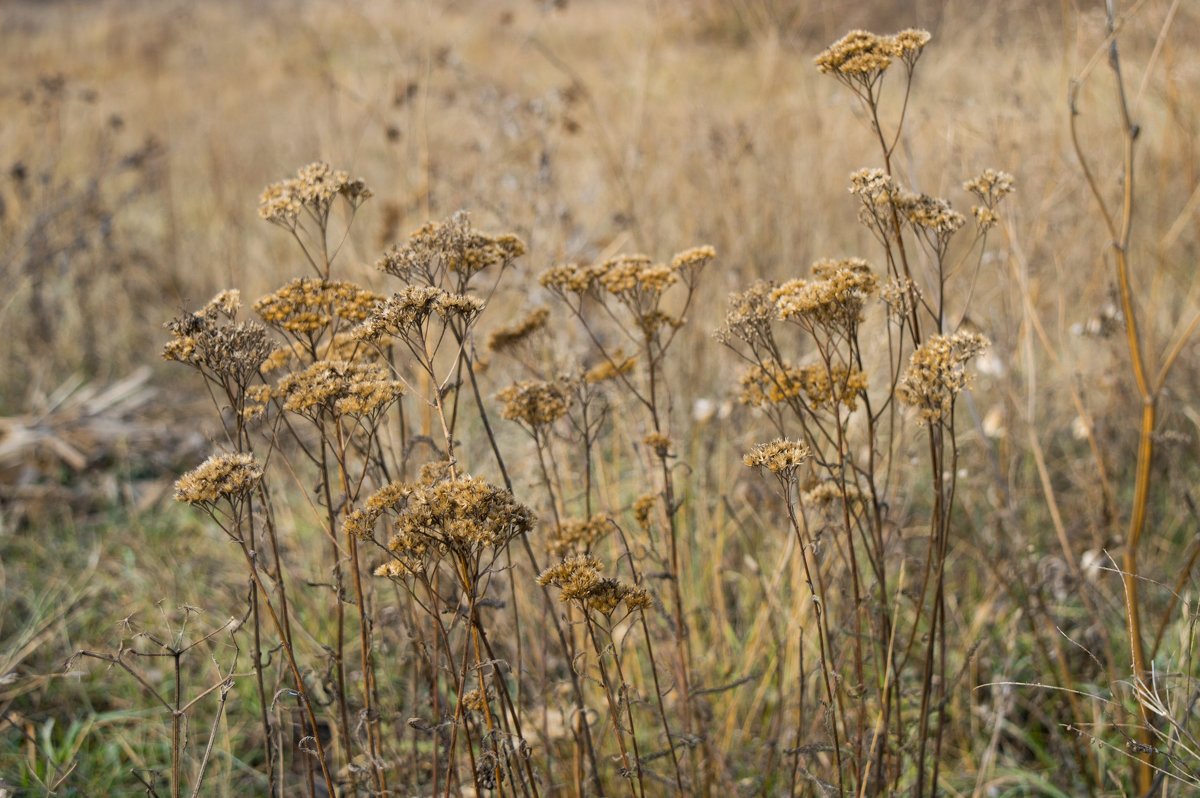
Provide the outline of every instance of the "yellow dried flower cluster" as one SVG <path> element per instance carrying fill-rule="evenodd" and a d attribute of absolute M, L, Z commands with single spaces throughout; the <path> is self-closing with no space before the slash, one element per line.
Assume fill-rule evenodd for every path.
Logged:
<path fill-rule="evenodd" d="M 437 276 L 447 271 L 469 276 L 489 267 L 508 264 L 526 252 L 525 244 L 517 236 L 510 234 L 493 236 L 474 231 L 467 213 L 459 211 L 443 222 L 429 222 L 411 234 L 407 242 L 391 247 L 376 264 L 376 268 L 407 281 L 418 279 L 430 285 L 438 283 Z"/>
<path fill-rule="evenodd" d="M 484 303 L 481 299 L 468 295 L 451 293 L 435 287 L 410 285 L 376 306 L 374 310 L 356 329 L 354 334 L 361 340 L 375 341 L 386 336 L 403 337 L 421 334 L 424 325 L 434 314 L 443 320 L 458 319 L 470 324 L 483 311 Z"/>
<path fill-rule="evenodd" d="M 663 458 L 669 456 L 671 447 L 671 440 L 667 435 L 657 432 L 653 432 L 646 435 L 643 439 L 643 444 L 655 452 L 658 457 Z"/>
<path fill-rule="evenodd" d="M 222 292 L 197 313 L 186 314 L 165 324 L 171 335 L 161 354 L 165 360 L 184 363 L 222 377 L 227 377 L 244 386 L 259 373 L 261 367 L 272 352 L 273 346 L 264 327 L 252 322 L 218 324 L 218 317 L 222 314 L 232 318 L 236 311 L 236 292 Z"/>
<path fill-rule="evenodd" d="M 362 507 L 348 513 L 343 523 L 343 533 L 361 539 L 366 539 L 370 537 L 378 520 L 384 513 L 397 507 L 405 500 L 412 490 L 406 482 L 390 482 L 371 495 Z"/>
<path fill-rule="evenodd" d="M 266 187 L 259 199 L 259 214 L 265 220 L 289 229 L 295 229 L 302 211 L 307 209 L 320 221 L 326 218 L 333 203 L 339 197 L 344 198 L 352 208 L 356 208 L 373 195 L 362 179 L 351 179 L 346 172 L 332 169 L 326 162 L 314 162 L 298 170 L 297 176 L 274 183 Z"/>
<path fill-rule="evenodd" d="M 489 337 L 487 344 L 489 350 L 495 352 L 509 351 L 517 347 L 545 328 L 550 314 L 548 308 L 540 307 L 532 311 L 514 324 L 495 330 Z"/>
<path fill-rule="evenodd" d="M 773 290 L 770 297 L 775 304 L 779 319 L 785 320 L 794 319 L 808 328 L 825 327 L 832 331 L 844 331 L 850 329 L 861 321 L 866 299 L 876 290 L 876 279 L 866 262 L 860 259 L 852 259 L 818 261 L 811 269 L 815 280 L 793 279 Z"/>
<path fill-rule="evenodd" d="M 743 458 L 745 465 L 752 468 L 765 469 L 781 477 L 790 478 L 801 465 L 811 457 L 811 450 L 802 442 L 783 439 L 755 445 Z"/>
<path fill-rule="evenodd" d="M 1000 220 L 995 208 L 1003 198 L 1015 190 L 1015 181 L 1011 174 L 989 168 L 979 175 L 964 183 L 964 189 L 974 193 L 983 203 L 972 207 L 972 212 L 980 228 L 986 232 Z"/>
<path fill-rule="evenodd" d="M 297 335 L 310 335 L 320 332 L 337 320 L 357 323 L 366 319 L 374 307 L 383 300 L 382 296 L 350 282 L 312 278 L 297 278 L 275 291 L 262 297 L 255 303 L 254 308 L 261 318 L 273 327 Z"/>
<path fill-rule="evenodd" d="M 611 519 L 606 513 L 599 513 L 586 520 L 567 520 L 561 524 L 546 547 L 554 556 L 562 558 L 574 553 L 583 554 L 611 530 Z"/>
<path fill-rule="evenodd" d="M 870 85 L 888 69 L 894 59 L 900 59 L 911 68 L 930 39 L 930 34 L 922 30 L 909 29 L 891 36 L 878 35 L 862 30 L 852 30 L 816 57 L 815 63 L 820 73 L 833 75 L 844 81 L 866 85 Z"/>
<path fill-rule="evenodd" d="M 485 694 L 478 689 L 474 689 L 464 694 L 461 701 L 462 706 L 465 710 L 483 713 L 489 700 L 492 696 L 488 695 L 485 699 Z"/>
<path fill-rule="evenodd" d="M 280 399 L 285 410 L 316 420 L 325 413 L 360 417 L 373 415 L 387 408 L 405 392 L 402 382 L 391 379 L 386 367 L 371 363 L 320 360 L 282 378 L 273 393 Z"/>
<path fill-rule="evenodd" d="M 955 398 L 969 384 L 965 367 L 967 362 L 988 347 L 989 343 L 985 337 L 977 333 L 961 331 L 952 335 L 934 335 L 914 351 L 907 370 L 897 387 L 897 395 L 904 403 L 917 408 L 924 419 L 931 421 L 943 420 L 951 415 Z"/>
<path fill-rule="evenodd" d="M 597 365 L 587 370 L 584 374 L 584 381 L 589 384 L 598 384 L 631 373 L 636 365 L 637 360 L 636 356 L 626 356 L 621 349 L 617 349 L 610 359 L 606 359 Z"/>
<path fill-rule="evenodd" d="M 233 501 L 243 498 L 259 483 L 263 475 L 262 469 L 249 453 L 213 454 L 196 468 L 182 476 L 175 484 L 175 500 L 190 504 L 211 505 L 222 499 Z"/>
<path fill-rule="evenodd" d="M 652 599 L 644 589 L 627 585 L 616 579 L 603 577 L 601 569 L 603 564 L 591 557 L 584 555 L 569 558 L 543 571 L 537 578 L 538 585 L 558 587 L 560 591 L 560 600 L 577 602 L 580 606 L 610 616 L 623 602 L 627 612 L 646 609 L 652 605 Z"/>
<path fill-rule="evenodd" d="M 751 407 L 760 407 L 770 404 L 778 404 L 801 396 L 812 410 L 842 406 L 852 411 L 857 409 L 858 396 L 867 389 L 867 375 L 860 370 L 837 365 L 827 368 L 822 364 L 794 367 L 789 367 L 772 361 L 762 365 L 752 366 L 741 375 L 739 401 Z"/>
<path fill-rule="evenodd" d="M 518 422 L 534 432 L 552 424 L 564 416 L 568 410 L 569 398 L 561 386 L 553 382 L 531 380 L 518 382 L 500 391 L 497 396 L 503 404 L 502 415 L 505 419 Z"/>

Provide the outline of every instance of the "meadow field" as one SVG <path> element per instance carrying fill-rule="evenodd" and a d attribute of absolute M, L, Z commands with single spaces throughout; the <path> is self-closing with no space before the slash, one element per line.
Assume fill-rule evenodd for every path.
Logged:
<path fill-rule="evenodd" d="M 0 7 L 0 798 L 7 796 L 1176 796 L 1200 795 L 1200 666 L 1196 654 L 1200 400 L 1200 5 L 1193 0 L 342 0 L 14 0 Z"/>

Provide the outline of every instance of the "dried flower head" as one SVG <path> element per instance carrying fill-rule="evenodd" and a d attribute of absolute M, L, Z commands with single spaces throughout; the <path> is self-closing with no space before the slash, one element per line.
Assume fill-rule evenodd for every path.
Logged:
<path fill-rule="evenodd" d="M 490 351 L 497 352 L 510 351 L 520 346 L 538 333 L 545 329 L 550 314 L 548 308 L 540 307 L 532 311 L 514 324 L 495 330 L 488 339 L 487 346 Z"/>
<path fill-rule="evenodd" d="M 586 554 L 611 528 L 611 518 L 605 513 L 599 513 L 585 520 L 566 520 L 555 531 L 553 538 L 549 541 L 547 548 L 553 555 L 562 558 L 572 554 Z"/>
<path fill-rule="evenodd" d="M 659 432 L 653 432 L 646 435 L 643 439 L 643 443 L 655 453 L 659 458 L 665 458 L 670 455 L 671 443 L 671 439 L 666 435 Z"/>
<path fill-rule="evenodd" d="M 922 417 L 932 422 L 948 418 L 952 412 L 955 398 L 969 383 L 965 368 L 968 361 L 986 349 L 989 343 L 985 337 L 975 332 L 961 331 L 952 335 L 934 335 L 914 351 L 907 370 L 897 387 L 897 395 L 905 403 L 918 409 Z"/>
<path fill-rule="evenodd" d="M 559 383 L 533 380 L 518 382 L 504 389 L 497 396 L 503 404 L 502 415 L 505 419 L 518 422 L 536 434 L 541 430 L 551 425 L 565 415 L 568 409 L 569 397 Z"/>
<path fill-rule="evenodd" d="M 376 306 L 373 311 L 353 332 L 359 340 L 375 341 L 387 336 L 402 338 L 414 336 L 422 338 L 426 324 L 434 315 L 446 321 L 453 319 L 462 321 L 469 324 L 477 318 L 484 308 L 483 301 L 474 296 L 449 293 L 439 288 L 428 286 L 409 285 Z"/>
<path fill-rule="evenodd" d="M 995 207 L 1016 187 L 1011 174 L 989 168 L 976 177 L 964 183 L 964 189 L 974 193 L 983 203 L 972 207 L 972 212 L 981 230 L 986 231 L 991 229 L 1000 219 Z"/>
<path fill-rule="evenodd" d="M 624 602 L 628 613 L 651 606 L 652 600 L 644 589 L 627 585 L 616 579 L 603 577 L 601 569 L 603 564 L 590 556 L 581 555 L 569 558 L 543 571 L 537 578 L 538 585 L 558 587 L 560 591 L 560 600 L 577 602 L 581 606 L 608 616 L 612 615 L 620 604 Z"/>
<path fill-rule="evenodd" d="M 743 458 L 744 464 L 751 468 L 765 469 L 782 478 L 791 478 L 799 467 L 811 457 L 811 450 L 802 442 L 783 439 L 778 439 L 771 442 L 756 445 Z"/>
<path fill-rule="evenodd" d="M 776 306 L 778 317 L 783 320 L 794 320 L 809 329 L 824 328 L 834 332 L 850 330 L 861 321 L 866 299 L 876 290 L 876 279 L 864 260 L 853 258 L 840 260 L 825 260 L 816 262 L 811 269 L 815 280 L 793 279 L 776 288 L 770 295 Z"/>
<path fill-rule="evenodd" d="M 164 359 L 188 364 L 219 377 L 227 377 L 243 387 L 259 373 L 260 368 L 274 350 L 263 326 L 252 322 L 218 324 L 219 315 L 230 317 L 236 312 L 237 292 L 222 292 L 198 312 L 177 317 L 165 325 L 171 335 L 162 353 Z"/>
<path fill-rule="evenodd" d="M 405 392 L 402 382 L 392 380 L 385 366 L 369 363 L 321 360 L 313 363 L 301 370 L 287 375 L 280 380 L 276 390 L 285 410 L 316 420 L 325 414 L 361 417 L 375 415 L 387 408 Z"/>
<path fill-rule="evenodd" d="M 638 497 L 634 502 L 632 508 L 635 520 L 639 527 L 644 530 L 649 530 L 651 526 L 653 513 L 658 505 L 659 497 L 657 494 L 649 493 Z"/>
<path fill-rule="evenodd" d="M 926 195 L 904 192 L 895 201 L 896 206 L 901 215 L 912 227 L 915 231 L 925 233 L 935 242 L 940 250 L 949 240 L 965 223 L 965 218 L 951 207 L 947 200 Z"/>
<path fill-rule="evenodd" d="M 443 222 L 430 222 L 411 234 L 407 242 L 390 248 L 376 264 L 377 268 L 407 281 L 418 280 L 429 285 L 439 284 L 441 276 L 449 272 L 458 273 L 462 279 L 460 286 L 478 271 L 495 266 L 506 266 L 526 252 L 525 244 L 513 234 L 494 236 L 474 231 L 467 213 L 459 211 Z"/>
<path fill-rule="evenodd" d="M 350 282 L 312 278 L 298 278 L 256 301 L 254 308 L 263 320 L 273 327 L 295 335 L 310 336 L 317 334 L 338 321 L 357 323 L 363 321 L 377 304 L 383 300 L 382 296 Z"/>
<path fill-rule="evenodd" d="M 232 502 L 242 499 L 261 481 L 263 474 L 262 468 L 256 463 L 252 455 L 247 453 L 213 454 L 196 468 L 182 476 L 175 484 L 175 500 L 189 504 L 211 505 L 222 499 L 227 499 Z"/>
<path fill-rule="evenodd" d="M 636 356 L 625 356 L 624 351 L 618 348 L 612 355 L 611 359 L 607 359 L 584 372 L 584 381 L 589 384 L 597 384 L 626 375 L 632 372 L 636 365 L 637 360 Z"/>
<path fill-rule="evenodd" d="M 716 250 L 711 245 L 703 245 L 684 250 L 676 254 L 671 260 L 670 267 L 674 272 L 691 273 L 697 272 L 710 262 L 716 258 Z"/>
<path fill-rule="evenodd" d="M 274 224 L 294 230 L 299 222 L 301 212 L 307 208 L 323 225 L 335 200 L 341 196 L 354 210 L 373 194 L 361 179 L 351 179 L 346 172 L 332 169 L 326 162 L 315 162 L 299 169 L 295 178 L 290 178 L 268 185 L 260 197 L 259 213 L 262 218 Z"/>
<path fill-rule="evenodd" d="M 771 323 L 777 316 L 776 306 L 771 296 L 777 286 L 772 282 L 758 281 L 745 290 L 730 295 L 724 324 L 715 334 L 715 338 L 722 343 L 729 345 L 736 339 L 746 343 L 753 347 L 761 345 L 769 345 L 772 340 Z"/>

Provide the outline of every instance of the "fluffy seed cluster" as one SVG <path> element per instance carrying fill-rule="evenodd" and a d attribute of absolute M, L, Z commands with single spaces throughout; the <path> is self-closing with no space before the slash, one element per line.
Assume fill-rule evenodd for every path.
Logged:
<path fill-rule="evenodd" d="M 628 585 L 615 578 L 607 578 L 602 575 L 602 563 L 590 556 L 582 555 L 569 558 L 543 571 L 537 578 L 538 585 L 557 587 L 560 591 L 560 599 L 565 602 L 576 601 L 581 607 L 609 616 L 623 603 L 627 612 L 646 609 L 652 605 L 652 599 L 644 589 Z"/>
<path fill-rule="evenodd" d="M 352 208 L 356 208 L 373 195 L 362 179 L 351 179 L 346 172 L 332 169 L 326 162 L 314 162 L 298 170 L 296 177 L 285 179 L 267 186 L 259 199 L 259 214 L 265 220 L 289 229 L 295 229 L 299 221 L 301 212 L 307 209 L 319 220 L 324 220 L 337 197 L 344 198 Z"/>
<path fill-rule="evenodd" d="M 561 524 L 547 546 L 549 552 L 560 559 L 573 554 L 585 554 L 604 536 L 611 530 L 611 519 L 606 513 L 599 513 L 585 520 L 567 520 Z"/>
<path fill-rule="evenodd" d="M 952 414 L 955 397 L 968 385 L 967 362 L 985 350 L 989 344 L 988 340 L 978 333 L 962 331 L 951 335 L 934 335 L 914 351 L 905 374 L 898 384 L 897 394 L 903 402 L 918 409 L 923 419 L 939 422 Z"/>
<path fill-rule="evenodd" d="M 197 313 L 186 314 L 165 324 L 171 336 L 161 353 L 165 360 L 184 363 L 218 376 L 230 378 L 237 384 L 244 386 L 257 375 L 274 348 L 263 326 L 252 322 L 222 323 L 220 317 L 234 318 L 239 303 L 237 291 L 220 293 Z"/>
<path fill-rule="evenodd" d="M 839 260 L 825 260 L 816 262 L 812 268 L 813 280 L 795 279 L 786 282 L 772 291 L 770 295 L 780 320 L 794 320 L 809 329 L 824 328 L 834 332 L 847 331 L 860 322 L 866 301 L 876 288 L 876 278 L 865 261 L 855 258 Z"/>
<path fill-rule="evenodd" d="M 372 363 L 320 360 L 282 378 L 273 392 L 285 410 L 316 420 L 325 414 L 361 417 L 375 415 L 388 407 L 404 393 L 403 383 L 392 379 L 384 366 Z"/>
<path fill-rule="evenodd" d="M 484 301 L 471 295 L 450 293 L 434 286 L 409 285 L 386 300 L 376 305 L 374 309 L 355 330 L 354 334 L 359 340 L 375 341 L 388 336 L 402 338 L 414 335 L 420 335 L 426 322 L 435 315 L 445 321 L 456 319 L 469 323 L 478 317 L 484 307 Z"/>
<path fill-rule="evenodd" d="M 261 481 L 263 474 L 262 468 L 256 463 L 252 455 L 247 453 L 213 454 L 196 468 L 182 476 L 175 484 L 175 500 L 194 505 L 212 505 L 222 499 L 233 501 L 243 498 Z"/>
<path fill-rule="evenodd" d="M 836 364 L 828 368 L 822 364 L 791 367 L 772 361 L 760 366 L 752 366 L 741 375 L 739 401 L 751 407 L 758 407 L 785 402 L 800 396 L 808 407 L 815 410 L 842 407 L 852 411 L 856 409 L 858 398 L 868 387 L 866 372 Z"/>
<path fill-rule="evenodd" d="M 288 333 L 307 336 L 320 332 L 338 320 L 354 323 L 362 322 L 383 298 L 379 295 L 350 282 L 312 278 L 297 278 L 275 291 L 257 300 L 253 308 L 266 323 Z"/>
<path fill-rule="evenodd" d="M 778 439 L 773 441 L 756 445 L 742 458 L 745 465 L 749 467 L 767 470 L 776 475 L 785 478 L 791 478 L 795 473 L 811 456 L 811 449 L 801 442 L 784 439 Z"/>
<path fill-rule="evenodd" d="M 407 242 L 391 247 L 376 264 L 377 268 L 407 281 L 417 280 L 431 285 L 439 283 L 439 276 L 447 271 L 457 273 L 465 278 L 489 267 L 507 265 L 526 252 L 525 244 L 517 236 L 510 234 L 492 236 L 474 230 L 466 213 L 459 211 L 443 222 L 430 222 L 411 234 Z"/>
<path fill-rule="evenodd" d="M 551 425 L 565 415 L 569 406 L 568 396 L 560 385 L 553 382 L 531 380 L 516 383 L 500 391 L 497 396 L 503 404 L 502 415 L 505 419 L 520 423 L 530 430 L 539 431 Z"/>
<path fill-rule="evenodd" d="M 878 35 L 862 30 L 852 30 L 816 57 L 815 63 L 820 73 L 833 75 L 846 82 L 871 85 L 887 70 L 894 60 L 899 59 L 911 69 L 931 37 L 928 31 L 908 29 L 891 36 Z"/>
<path fill-rule="evenodd" d="M 493 352 L 499 352 L 510 351 L 517 348 L 545 328 L 549 319 L 549 310 L 543 306 L 534 310 L 513 324 L 496 330 L 490 335 L 487 344 L 488 349 Z"/>

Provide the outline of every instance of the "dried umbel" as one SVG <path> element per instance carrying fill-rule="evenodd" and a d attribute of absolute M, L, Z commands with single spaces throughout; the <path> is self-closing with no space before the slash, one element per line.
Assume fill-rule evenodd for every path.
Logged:
<path fill-rule="evenodd" d="M 566 520 L 555 530 L 554 535 L 547 545 L 548 550 L 554 555 L 561 558 L 573 554 L 586 554 L 611 528 L 611 518 L 605 513 L 598 513 L 585 520 Z"/>
<path fill-rule="evenodd" d="M 503 404 L 502 415 L 505 419 L 517 422 L 536 434 L 566 415 L 570 398 L 560 383 L 533 380 L 518 382 L 500 391 L 498 397 Z"/>
<path fill-rule="evenodd" d="M 897 58 L 911 71 L 931 36 L 924 30 L 908 29 L 891 36 L 878 35 L 862 30 L 853 30 L 831 45 L 814 60 L 820 73 L 830 74 L 849 84 L 866 88 L 872 87 Z"/>
<path fill-rule="evenodd" d="M 972 212 L 981 230 L 986 231 L 992 228 L 1000 219 L 995 209 L 1000 202 L 1015 189 L 1015 182 L 1011 174 L 989 168 L 979 175 L 964 183 L 963 188 L 978 197 L 982 204 L 972 207 Z"/>
<path fill-rule="evenodd" d="M 802 442 L 783 439 L 778 439 L 773 441 L 756 445 L 744 456 L 743 461 L 746 466 L 766 470 L 782 478 L 790 479 L 803 464 L 811 458 L 811 450 Z"/>
<path fill-rule="evenodd" d="M 280 380 L 273 393 L 281 402 L 284 409 L 316 421 L 324 415 L 362 417 L 377 415 L 403 395 L 405 386 L 400 382 L 392 379 L 385 366 L 371 363 L 321 360 L 313 363 L 301 370 L 287 375 Z"/>
<path fill-rule="evenodd" d="M 356 209 L 373 194 L 361 179 L 351 179 L 346 172 L 332 169 L 326 162 L 314 162 L 298 170 L 297 176 L 274 183 L 266 187 L 259 199 L 259 214 L 264 220 L 291 230 L 296 229 L 303 211 L 309 211 L 319 224 L 323 224 L 335 200 L 341 196 L 352 209 Z"/>
<path fill-rule="evenodd" d="M 455 320 L 468 324 L 474 321 L 484 308 L 484 301 L 469 295 L 449 293 L 437 287 L 409 285 L 375 307 L 368 317 L 353 332 L 360 340 L 376 341 L 385 337 L 406 338 L 423 338 L 427 322 L 434 316 L 445 321 Z"/>
<path fill-rule="evenodd" d="M 908 368 L 897 388 L 897 396 L 905 403 L 918 409 L 923 419 L 941 422 L 952 415 L 955 397 L 968 385 L 968 376 L 965 368 L 968 361 L 986 349 L 989 343 L 985 337 L 977 333 L 964 331 L 949 335 L 934 335 L 913 352 Z"/>
<path fill-rule="evenodd" d="M 770 295 L 780 320 L 795 320 L 811 332 L 821 328 L 834 333 L 851 331 L 862 319 L 862 314 L 866 301 L 876 288 L 876 279 L 864 260 L 852 259 L 817 261 L 811 269 L 815 280 L 793 279 L 779 286 Z"/>
<path fill-rule="evenodd" d="M 194 505 L 210 506 L 223 499 L 234 503 L 246 497 L 262 480 L 263 470 L 249 453 L 213 454 L 196 468 L 182 476 L 175 484 L 175 500 Z"/>
<path fill-rule="evenodd" d="M 601 562 L 589 556 L 583 555 L 569 558 L 543 571 L 537 578 L 538 585 L 557 587 L 560 591 L 560 600 L 567 602 L 576 602 L 582 607 L 610 617 L 623 602 L 627 612 L 646 609 L 652 605 L 652 599 L 644 589 L 627 585 L 616 579 L 603 577 Z"/>
<path fill-rule="evenodd" d="M 531 339 L 538 333 L 545 329 L 550 314 L 547 308 L 541 307 L 532 311 L 514 324 L 495 330 L 488 338 L 487 346 L 490 351 L 497 352 L 502 352 L 514 350 Z"/>
<path fill-rule="evenodd" d="M 777 315 L 776 305 L 771 296 L 777 286 L 772 282 L 758 281 L 744 291 L 734 293 L 730 295 L 724 325 L 714 334 L 717 340 L 727 345 L 732 344 L 735 339 L 754 347 L 765 345 L 769 346 L 773 338 L 770 325 Z"/>
<path fill-rule="evenodd" d="M 946 241 L 964 225 L 965 219 L 960 213 L 954 211 L 947 200 L 923 194 L 903 193 L 894 201 L 902 216 L 912 227 L 915 231 L 929 234 L 939 241 Z"/>
<path fill-rule="evenodd" d="M 515 537 L 530 531 L 536 519 L 533 511 L 520 503 L 507 491 L 472 476 L 453 476 L 430 483 L 393 484 L 367 503 L 367 515 L 358 521 L 352 531 L 357 532 L 385 513 L 394 514 L 394 535 L 387 546 L 400 563 L 411 570 L 417 567 L 428 551 L 448 552 L 469 559 L 479 555 L 485 549 L 500 549 Z"/>
<path fill-rule="evenodd" d="M 350 282 L 312 278 L 297 278 L 275 291 L 257 300 L 253 308 L 266 323 L 282 331 L 299 336 L 313 337 L 338 321 L 357 323 L 364 320 L 384 297 Z"/>
<path fill-rule="evenodd" d="M 411 234 L 407 242 L 392 247 L 376 264 L 376 268 L 409 282 L 416 281 L 436 286 L 447 272 L 457 273 L 463 286 L 472 275 L 489 267 L 506 266 L 526 252 L 525 244 L 516 236 L 511 234 L 492 236 L 473 230 L 467 213 L 459 211 L 443 222 L 430 222 Z"/>
<path fill-rule="evenodd" d="M 172 335 L 163 350 L 163 359 L 189 364 L 218 377 L 228 377 L 238 385 L 245 386 L 259 374 L 260 369 L 274 349 L 265 329 L 260 325 L 252 322 L 232 323 L 219 323 L 219 316 L 233 317 L 239 304 L 237 292 L 221 292 L 199 312 L 178 317 L 165 325 Z"/>

